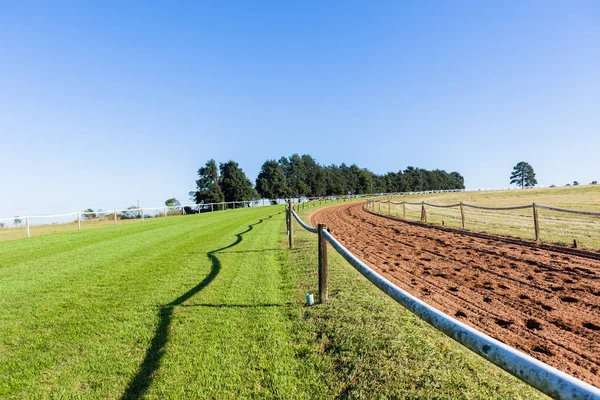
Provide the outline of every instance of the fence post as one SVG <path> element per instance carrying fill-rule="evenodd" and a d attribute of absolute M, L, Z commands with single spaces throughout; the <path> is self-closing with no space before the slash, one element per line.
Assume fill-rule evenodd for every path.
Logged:
<path fill-rule="evenodd" d="M 144 217 L 143 208 L 140 208 L 140 213 L 142 223 L 144 221 Z"/>
<path fill-rule="evenodd" d="M 535 242 L 540 241 L 540 233 L 538 216 L 538 212 L 535 201 L 532 205 L 534 222 L 535 236 Z"/>
<path fill-rule="evenodd" d="M 289 217 L 288 215 L 289 223 L 289 237 L 288 235 L 289 243 L 289 248 L 293 248 L 294 246 L 294 235 L 293 214 L 292 216 L 293 209 L 292 200 L 290 199 L 288 203 L 288 211 Z"/>
<path fill-rule="evenodd" d="M 421 219 L 422 224 L 423 223 L 427 223 L 427 219 L 426 212 L 425 208 L 424 201 L 422 201 Z"/>
<path fill-rule="evenodd" d="M 29 238 L 30 238 L 30 231 L 29 218 L 30 217 L 26 216 L 26 237 Z"/>
<path fill-rule="evenodd" d="M 286 222 L 286 233 L 289 237 L 289 219 L 290 215 L 289 208 L 286 208 L 285 218 Z"/>
<path fill-rule="evenodd" d="M 213 207 L 213 203 L 209 204 L 211 205 L 211 212 L 215 211 L 214 210 Z"/>
<path fill-rule="evenodd" d="M 403 218 L 406 219 L 406 203 L 404 200 L 402 204 L 403 206 Z"/>
<path fill-rule="evenodd" d="M 388 200 L 388 214 L 391 215 L 391 200 Z"/>
<path fill-rule="evenodd" d="M 326 224 L 318 224 L 318 244 L 319 288 L 319 299 L 320 303 L 325 303 L 328 299 L 328 270 L 327 260 L 328 262 L 327 253 L 327 242 L 322 232 L 328 229 Z"/>
<path fill-rule="evenodd" d="M 465 229 L 465 217 L 463 205 L 463 202 L 460 202 L 460 209 L 461 215 L 462 229 Z"/>
<path fill-rule="evenodd" d="M 117 216 L 116 209 L 113 210 L 114 218 L 114 225 L 117 225 Z"/>
<path fill-rule="evenodd" d="M 163 216 L 166 218 L 167 214 L 166 208 L 168 207 L 164 206 Z"/>
<path fill-rule="evenodd" d="M 82 230 L 81 229 L 81 212 L 78 212 L 78 231 Z"/>
<path fill-rule="evenodd" d="M 381 213 L 381 199 L 378 203 L 378 212 Z"/>

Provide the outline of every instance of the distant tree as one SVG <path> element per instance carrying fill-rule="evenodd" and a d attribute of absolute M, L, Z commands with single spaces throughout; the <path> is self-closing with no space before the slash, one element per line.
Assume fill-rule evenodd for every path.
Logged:
<path fill-rule="evenodd" d="M 555 188 L 556 186 L 553 184 L 548 187 L 552 188 Z"/>
<path fill-rule="evenodd" d="M 322 166 L 320 166 L 312 156 L 304 154 L 301 157 L 304 173 L 304 182 L 306 189 L 305 195 L 308 197 L 319 197 L 327 194 L 327 174 Z"/>
<path fill-rule="evenodd" d="M 4 228 L 5 227 L 5 223 L 1 222 L 0 223 L 0 229 Z"/>
<path fill-rule="evenodd" d="M 308 187 L 306 183 L 306 171 L 304 163 L 301 157 L 297 154 L 294 154 L 288 158 L 283 157 L 279 162 L 283 168 L 289 190 L 289 196 L 294 197 L 299 197 L 306 196 L 308 192 Z"/>
<path fill-rule="evenodd" d="M 572 185 L 568 183 L 564 186 L 570 186 Z"/>
<path fill-rule="evenodd" d="M 137 206 L 133 205 L 120 213 L 120 219 L 133 219 L 140 218 L 141 216 L 140 211 L 139 211 Z"/>
<path fill-rule="evenodd" d="M 21 224 L 22 223 L 22 219 L 15 217 L 14 220 L 14 225 L 17 226 Z"/>
<path fill-rule="evenodd" d="M 197 204 L 206 203 L 220 203 L 224 201 L 224 195 L 221 189 L 219 179 L 219 170 L 214 159 L 207 161 L 204 167 L 201 167 L 198 171 L 199 178 L 196 182 L 197 191 L 189 193 Z"/>
<path fill-rule="evenodd" d="M 596 185 L 598 182 L 595 180 L 591 182 L 591 185 Z"/>
<path fill-rule="evenodd" d="M 172 207 L 176 207 L 181 205 L 181 203 L 175 198 L 171 198 L 165 201 L 165 206 Z"/>
<path fill-rule="evenodd" d="M 535 173 L 532 166 L 526 162 L 521 161 L 514 167 L 510 177 L 510 183 L 518 185 L 522 188 L 526 188 L 533 187 L 538 183 L 535 177 Z"/>
<path fill-rule="evenodd" d="M 81 219 L 85 220 L 94 219 L 98 217 L 97 213 L 91 208 L 89 208 L 84 210 L 83 210 L 81 215 Z"/>
<path fill-rule="evenodd" d="M 276 199 L 287 198 L 289 194 L 289 190 L 284 170 L 282 166 L 274 160 L 269 160 L 262 164 L 261 170 L 256 180 L 256 189 L 259 195 L 264 198 L 271 199 L 274 203 Z"/>
<path fill-rule="evenodd" d="M 579 182 L 578 181 L 574 181 L 573 184 L 573 186 L 578 186 L 579 184 Z"/>
<path fill-rule="evenodd" d="M 252 183 L 248 178 L 237 162 L 231 160 L 227 162 L 219 164 L 220 176 L 219 183 L 225 200 L 226 202 L 255 200 L 259 198 L 259 195 L 253 187 Z"/>

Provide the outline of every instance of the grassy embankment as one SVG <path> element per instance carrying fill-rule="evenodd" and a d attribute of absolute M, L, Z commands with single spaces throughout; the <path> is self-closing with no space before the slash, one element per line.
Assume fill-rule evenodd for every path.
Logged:
<path fill-rule="evenodd" d="M 477 205 L 495 207 L 525 205 L 534 203 L 555 207 L 600 212 L 600 185 L 588 185 L 583 186 L 552 188 L 480 192 L 464 192 L 407 196 L 391 199 L 397 202 L 404 200 L 410 202 L 424 201 L 434 204 L 453 204 L 461 202 Z M 569 245 L 576 239 L 579 247 L 590 249 L 600 249 L 600 217 L 577 215 L 538 209 L 541 241 Z M 528 239 L 535 239 L 532 209 L 505 211 L 488 211 L 464 207 L 467 230 Z M 427 222 L 454 227 L 461 227 L 460 208 L 437 208 L 427 207 Z M 421 212 L 420 205 L 406 205 L 406 219 L 419 221 Z M 399 205 L 391 205 L 389 212 L 386 204 L 381 204 L 381 213 L 403 217 L 403 208 Z M 376 211 L 380 210 L 378 205 Z"/>
<path fill-rule="evenodd" d="M 355 398 L 391 397 L 406 398 L 534 398 L 537 393 L 422 323 L 374 288 L 337 255 L 330 255 L 330 303 L 304 308 L 304 293 L 316 289 L 316 237 L 298 229 L 296 249 L 285 249 L 285 225 L 281 205 L 164 219 L 0 243 L 0 398 L 328 398 L 348 396 Z"/>

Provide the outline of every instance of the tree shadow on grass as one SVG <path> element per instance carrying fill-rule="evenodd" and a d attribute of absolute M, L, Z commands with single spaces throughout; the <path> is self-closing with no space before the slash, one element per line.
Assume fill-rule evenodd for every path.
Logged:
<path fill-rule="evenodd" d="M 255 226 L 265 221 L 261 218 L 258 223 L 250 224 L 246 230 L 236 235 L 236 239 L 234 243 L 218 249 L 208 252 L 207 255 L 211 262 L 211 271 L 202 281 L 167 305 L 161 306 L 158 314 L 159 322 L 150 345 L 136 375 L 129 383 L 121 398 L 122 400 L 129 399 L 138 399 L 144 396 L 153 381 L 154 375 L 160 366 L 160 362 L 165 353 L 165 347 L 169 339 L 169 330 L 172 319 L 174 308 L 181 305 L 202 290 L 211 283 L 218 274 L 221 268 L 221 264 L 215 254 L 238 245 L 243 239 L 243 235 L 250 232 Z M 271 214 L 268 218 L 272 218 Z"/>

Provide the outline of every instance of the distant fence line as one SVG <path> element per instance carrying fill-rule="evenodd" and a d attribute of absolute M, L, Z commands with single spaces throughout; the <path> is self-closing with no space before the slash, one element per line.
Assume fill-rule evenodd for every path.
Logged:
<path fill-rule="evenodd" d="M 175 206 L 147 207 L 101 210 L 87 212 L 82 211 L 50 215 L 23 215 L 0 219 L 0 224 L 11 221 L 17 226 L 24 222 L 25 232 L 25 237 L 32 237 L 30 232 L 32 219 L 52 219 L 73 217 L 67 223 L 77 223 L 77 229 L 81 230 L 81 221 L 92 220 L 100 220 L 107 221 L 112 219 L 114 225 L 117 225 L 120 219 L 140 219 L 153 218 L 161 216 L 193 214 L 226 210 L 230 209 L 272 205 L 273 204 L 283 204 L 289 199 L 259 199 L 254 200 L 187 204 L 182 204 Z M 446 190 L 411 192 L 370 194 L 347 195 L 293 198 L 294 203 L 307 203 L 311 204 L 338 199 L 346 199 L 386 196 L 393 196 L 463 191 L 460 189 Z"/>
<path fill-rule="evenodd" d="M 294 205 L 291 201 L 286 208 L 286 219 L 289 247 L 294 248 L 294 219 L 307 231 L 317 234 L 319 301 L 323 303 L 328 301 L 328 271 L 327 242 L 361 274 L 386 294 L 414 314 L 457 342 L 533 387 L 556 399 L 600 399 L 600 389 L 578 379 L 513 348 L 479 331 L 436 309 L 400 288 L 368 266 L 343 246 L 328 230 L 326 224 L 319 224 L 316 229 L 304 223 L 294 210 Z M 369 200 L 370 206 L 376 202 Z"/>
<path fill-rule="evenodd" d="M 388 215 L 392 215 L 391 209 L 391 205 L 395 205 L 402 206 L 402 217 L 406 220 L 406 205 L 412 205 L 421 206 L 421 214 L 420 223 L 427 223 L 427 212 L 426 207 L 441 208 L 459 208 L 462 229 L 466 229 L 466 220 L 464 208 L 470 208 L 491 211 L 497 211 L 520 210 L 531 209 L 532 213 L 531 216 L 533 220 L 533 229 L 536 241 L 540 241 L 540 229 L 538 209 L 544 209 L 552 211 L 571 214 L 591 216 L 596 217 L 600 217 L 600 212 L 567 209 L 548 206 L 535 203 L 524 205 L 496 207 L 480 206 L 461 202 L 459 203 L 444 205 L 428 203 L 424 201 L 420 202 L 409 202 L 403 201 L 399 202 L 395 202 L 391 200 L 367 199 L 366 208 L 370 211 L 384 215 L 385 207 L 382 213 L 382 205 L 387 204 Z M 376 203 L 378 207 L 376 211 Z"/>

